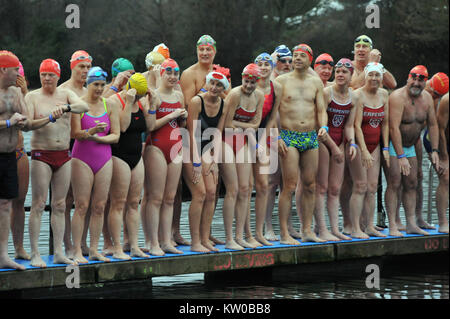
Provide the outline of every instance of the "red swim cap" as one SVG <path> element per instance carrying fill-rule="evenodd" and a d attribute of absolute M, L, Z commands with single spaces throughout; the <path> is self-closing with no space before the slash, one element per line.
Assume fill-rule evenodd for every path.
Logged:
<path fill-rule="evenodd" d="M 170 68 L 174 70 L 179 72 L 180 71 L 179 66 L 176 61 L 170 58 L 168 59 L 166 59 L 161 65 L 160 69 L 160 73 L 161 75 L 163 74 L 165 70 Z"/>
<path fill-rule="evenodd" d="M 318 62 L 325 61 L 330 62 L 334 62 L 333 58 L 328 53 L 324 53 L 320 55 L 319 55 L 315 61 L 315 63 L 314 67 L 318 65 L 319 64 L 321 64 Z"/>
<path fill-rule="evenodd" d="M 296 52 L 302 52 L 306 53 L 309 57 L 310 62 L 312 63 L 313 57 L 313 52 L 311 48 L 306 44 L 300 44 L 295 47 L 294 47 L 293 51 Z"/>
<path fill-rule="evenodd" d="M 409 78 L 413 77 L 412 76 L 412 74 L 415 74 L 419 76 L 423 76 L 426 79 L 428 79 L 428 72 L 426 67 L 422 65 L 417 65 L 419 66 L 416 66 L 412 69 L 411 70 L 409 74 Z"/>
<path fill-rule="evenodd" d="M 19 67 L 20 63 L 19 59 L 11 52 L 5 50 L 1 50 L 3 51 L 0 51 L 0 67 L 5 68 L 14 68 Z"/>
<path fill-rule="evenodd" d="M 441 72 L 436 74 L 431 78 L 430 83 L 430 87 L 437 93 L 442 96 L 446 94 L 449 90 L 449 77 L 444 73 Z"/>
<path fill-rule="evenodd" d="M 71 70 L 75 68 L 77 64 L 81 63 L 82 62 L 87 62 L 92 63 L 93 59 L 86 51 L 80 50 L 73 53 L 73 54 L 70 61 L 71 65 L 70 64 Z"/>
<path fill-rule="evenodd" d="M 42 61 L 40 66 L 39 73 L 53 73 L 60 77 L 61 70 L 58 62 L 52 59 L 47 59 Z"/>
<path fill-rule="evenodd" d="M 260 73 L 260 69 L 258 65 L 253 63 L 251 63 L 245 67 L 242 73 L 242 77 L 247 77 L 251 78 L 254 77 L 257 79 L 259 79 L 261 77 Z"/>

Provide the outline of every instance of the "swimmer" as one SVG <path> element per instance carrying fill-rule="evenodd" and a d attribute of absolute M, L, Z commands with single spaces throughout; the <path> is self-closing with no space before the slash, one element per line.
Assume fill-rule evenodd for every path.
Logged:
<path fill-rule="evenodd" d="M 333 73 L 333 68 L 335 64 L 333 59 L 330 54 L 324 53 L 320 55 L 319 55 L 315 61 L 314 66 L 314 71 L 318 74 L 322 81 L 325 87 L 329 86 L 333 84 L 333 82 L 329 82 L 330 79 Z"/>
<path fill-rule="evenodd" d="M 161 77 L 161 86 L 155 91 L 156 103 L 156 125 L 148 139 L 144 152 L 145 180 L 146 185 L 145 190 L 146 204 L 145 217 L 150 237 L 150 247 L 149 251 L 151 255 L 161 256 L 169 253 L 182 254 L 182 251 L 175 248 L 172 242 L 172 228 L 174 204 L 175 197 L 179 183 L 182 169 L 182 141 L 179 128 L 185 126 L 188 115 L 184 107 L 184 98 L 182 93 L 174 89 L 178 82 L 180 73 L 180 68 L 174 59 L 167 59 L 162 63 L 160 71 Z"/>
<path fill-rule="evenodd" d="M 133 64 L 127 59 L 123 58 L 117 58 L 113 63 L 111 67 L 111 72 L 112 80 L 105 88 L 103 97 L 107 98 L 122 91 L 127 83 L 129 79 L 135 72 Z"/>
<path fill-rule="evenodd" d="M 160 75 L 160 65 L 164 62 L 165 58 L 162 54 L 158 52 L 153 51 L 148 53 L 145 59 L 145 63 L 147 68 L 147 71 L 143 73 L 147 81 L 149 88 L 153 90 L 157 89 L 160 85 L 161 78 Z"/>
<path fill-rule="evenodd" d="M 292 71 L 292 53 L 290 49 L 285 45 L 281 45 L 277 47 L 276 47 L 274 51 L 271 56 L 275 62 L 275 66 L 271 76 L 271 80 L 273 80 L 280 75 L 282 75 L 288 73 Z"/>
<path fill-rule="evenodd" d="M 353 187 L 350 202 L 350 217 L 352 226 L 351 237 L 356 238 L 367 239 L 371 236 L 380 237 L 387 237 L 374 228 L 373 222 L 375 207 L 375 196 L 377 192 L 381 161 L 381 153 L 389 168 L 390 163 L 388 148 L 384 147 L 381 152 L 380 137 L 383 141 L 383 145 L 388 145 L 389 141 L 389 96 L 388 91 L 380 87 L 383 80 L 384 68 L 380 63 L 372 62 L 367 65 L 365 70 L 366 80 L 364 87 L 354 91 L 353 97 L 356 109 L 355 128 L 355 133 L 357 145 L 357 154 L 355 159 L 349 163 L 350 172 L 353 182 Z M 365 221 L 363 231 L 361 227 L 360 217 L 363 216 Z"/>
<path fill-rule="evenodd" d="M 226 248 L 236 250 L 242 250 L 245 248 L 254 248 L 259 244 L 246 241 L 244 237 L 244 228 L 247 220 L 249 189 L 252 166 L 250 159 L 250 155 L 255 148 L 256 142 L 250 143 L 251 139 L 256 137 L 255 135 L 244 133 L 242 131 L 249 129 L 254 133 L 259 126 L 261 121 L 263 104 L 264 104 L 264 95 L 260 90 L 256 90 L 258 81 L 260 77 L 260 68 L 255 64 L 249 64 L 244 69 L 242 73 L 242 85 L 232 89 L 225 101 L 228 107 L 225 124 L 225 129 L 241 129 L 240 133 L 236 133 L 230 134 L 225 130 L 223 138 L 222 163 L 220 166 L 221 173 L 226 189 L 226 194 L 224 199 L 223 210 L 224 223 L 226 235 Z M 234 241 L 232 228 L 234 216 L 236 220 L 236 235 Z"/>
<path fill-rule="evenodd" d="M 191 204 L 189 208 L 189 223 L 192 242 L 191 245 L 191 251 L 203 252 L 218 251 L 210 240 L 210 231 L 214 213 L 215 212 L 216 190 L 218 182 L 218 159 L 221 148 L 222 141 L 220 136 L 211 137 L 210 139 L 203 139 L 204 134 L 210 133 L 209 131 L 215 128 L 218 133 L 222 131 L 225 121 L 226 113 L 223 111 L 227 109 L 225 105 L 224 100 L 220 97 L 224 91 L 228 90 L 230 85 L 225 75 L 217 72 L 210 72 L 206 78 L 206 88 L 207 92 L 200 93 L 191 100 L 188 107 L 188 113 L 187 126 L 191 139 L 191 148 L 192 160 L 187 163 L 183 164 L 183 176 L 192 196 Z M 203 137 L 200 141 L 195 140 L 196 133 Z"/>
<path fill-rule="evenodd" d="M 142 157 L 142 133 L 150 131 L 154 128 L 155 122 L 153 99 L 145 78 L 142 74 L 136 73 L 130 77 L 126 90 L 109 98 L 108 102 L 117 104 L 120 111 L 120 119 L 121 135 L 118 143 L 112 145 L 112 151 L 113 171 L 110 192 L 110 206 L 107 218 L 107 226 L 112 239 L 113 258 L 128 260 L 132 257 L 148 257 L 138 246 L 139 215 L 138 208 L 145 177 L 144 167 Z M 121 243 L 121 232 L 123 220 L 126 222 L 124 228 L 130 247 L 130 255 L 124 254 Z"/>
<path fill-rule="evenodd" d="M 283 186 L 279 201 L 279 212 L 281 239 L 281 244 L 296 245 L 300 243 L 289 234 L 287 224 L 291 209 L 291 198 L 297 187 L 298 176 L 301 174 L 302 189 L 301 196 L 302 228 L 302 241 L 324 242 L 311 230 L 315 201 L 316 177 L 318 168 L 318 150 L 319 146 L 318 139 L 322 139 L 326 135 L 327 129 L 327 120 L 326 109 L 323 96 L 323 84 L 319 77 L 310 74 L 309 69 L 313 60 L 313 51 L 308 45 L 300 44 L 294 48 L 293 59 L 294 71 L 277 77 L 276 81 L 283 87 L 283 93 L 278 111 L 280 116 L 281 131 L 279 143 L 279 149 L 281 161 Z M 316 132 L 317 127 L 321 128 Z"/>
<path fill-rule="evenodd" d="M 3 49 L 0 53 L 0 268 L 7 268 L 21 270 L 25 270 L 24 266 L 13 261 L 8 255 L 8 241 L 12 204 L 12 200 L 18 196 L 19 186 L 18 187 L 17 165 L 15 149 L 19 138 L 18 130 L 29 130 L 30 122 L 28 119 L 28 111 L 21 90 L 15 86 L 19 75 L 19 59 L 12 53 Z"/>
<path fill-rule="evenodd" d="M 89 260 L 110 261 L 98 252 L 98 243 L 103 225 L 105 207 L 109 191 L 113 167 L 111 149 L 111 144 L 115 144 L 119 141 L 120 131 L 119 111 L 116 104 L 107 102 L 102 96 L 106 84 L 107 74 L 99 67 L 94 67 L 89 70 L 87 78 L 88 92 L 82 99 L 89 105 L 89 113 L 73 114 L 71 122 L 72 128 L 72 135 L 76 139 L 72 153 L 72 185 L 75 202 L 75 210 L 72 222 L 72 234 L 75 251 L 74 260 L 79 263 L 85 263 L 89 261 L 82 255 L 81 244 L 85 221 L 85 216 L 90 203 L 91 216 L 89 222 L 90 241 L 89 254 Z"/>
<path fill-rule="evenodd" d="M 387 177 L 387 187 L 385 195 L 385 200 L 389 221 L 389 232 L 391 236 L 403 236 L 398 229 L 396 221 L 397 205 L 400 188 L 402 184 L 402 201 L 406 216 L 406 233 L 413 234 L 429 235 L 417 225 L 415 216 L 417 189 L 417 160 L 414 147 L 420 137 L 422 131 L 427 124 L 432 148 L 431 161 L 435 169 L 439 170 L 439 131 L 431 95 L 424 90 L 428 79 L 428 72 L 425 66 L 419 65 L 411 70 L 408 77 L 407 84 L 403 87 L 394 91 L 389 97 L 390 111 L 390 129 L 391 143 L 389 149 L 391 163 Z"/>

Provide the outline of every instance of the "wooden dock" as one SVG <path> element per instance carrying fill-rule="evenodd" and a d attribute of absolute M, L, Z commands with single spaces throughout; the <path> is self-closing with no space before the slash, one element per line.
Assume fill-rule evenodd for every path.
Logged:
<path fill-rule="evenodd" d="M 159 276 L 169 276 L 193 273 L 205 273 L 205 278 L 213 278 L 217 275 L 221 276 L 241 271 L 258 274 L 258 270 L 264 270 L 264 276 L 270 276 L 272 271 L 284 266 L 316 265 L 333 265 L 343 261 L 360 260 L 381 257 L 439 253 L 448 255 L 449 235 L 432 231 L 430 236 L 410 235 L 403 237 L 373 238 L 366 240 L 360 240 L 320 243 L 303 243 L 297 246 L 280 245 L 277 241 L 273 246 L 269 246 L 241 251 L 230 251 L 219 245 L 220 253 L 200 253 L 190 252 L 189 247 L 179 247 L 184 251 L 184 255 L 173 255 L 169 254 L 163 257 L 135 258 L 130 261 L 92 262 L 78 266 L 80 288 L 105 288 L 110 284 L 135 282 L 151 285 L 151 278 Z M 23 271 L 10 270 L 4 269 L 0 270 L 0 296 L 21 296 L 28 290 L 46 290 L 59 289 L 68 290 L 67 279 L 75 274 L 75 270 L 68 268 L 64 265 L 52 265 L 52 256 L 45 256 L 44 260 L 48 262 L 48 268 L 37 268 L 29 266 L 29 261 L 17 261 L 27 266 L 27 270 Z"/>

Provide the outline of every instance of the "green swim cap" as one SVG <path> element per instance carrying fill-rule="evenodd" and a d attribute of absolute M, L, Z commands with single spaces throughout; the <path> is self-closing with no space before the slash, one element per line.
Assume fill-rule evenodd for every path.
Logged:
<path fill-rule="evenodd" d="M 116 77 L 120 72 L 123 72 L 129 70 L 133 70 L 134 72 L 134 67 L 132 63 L 128 60 L 124 58 L 119 58 L 115 60 L 112 65 L 112 69 L 111 73 L 112 77 Z"/>

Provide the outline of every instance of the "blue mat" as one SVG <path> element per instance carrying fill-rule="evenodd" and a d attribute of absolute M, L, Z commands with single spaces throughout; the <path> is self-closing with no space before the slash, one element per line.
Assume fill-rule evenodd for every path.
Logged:
<path fill-rule="evenodd" d="M 219 252 L 212 252 L 208 253 L 194 252 L 190 251 L 190 246 L 178 246 L 177 249 L 181 250 L 183 254 L 167 254 L 163 256 L 152 256 L 150 255 L 146 258 L 132 257 L 132 260 L 140 260 L 160 258 L 179 257 L 193 255 L 210 254 L 214 254 L 228 252 L 234 252 L 235 250 L 226 249 L 224 245 L 216 245 L 215 247 L 219 249 Z M 300 246 L 306 246 L 330 244 L 357 242 L 364 241 L 383 240 L 397 238 L 402 238 L 388 235 L 389 231 L 390 230 L 386 229 L 380 232 L 386 235 L 388 237 L 372 237 L 369 239 L 360 239 L 344 240 L 336 242 L 328 241 L 330 242 L 321 243 L 309 242 L 301 243 Z M 299 247 L 299 245 L 288 245 L 282 244 L 278 241 L 272 242 L 273 246 L 266 246 L 255 248 L 256 250 L 263 249 L 284 248 L 295 247 Z M 53 254 L 48 256 L 40 256 L 47 265 L 47 268 L 58 267 L 66 267 L 66 264 L 53 264 Z M 34 267 L 30 265 L 30 261 L 27 260 L 15 259 L 15 262 L 25 266 L 27 270 L 30 269 L 39 269 L 39 267 Z M 407 234 L 403 231 L 404 238 L 413 237 L 426 237 L 422 235 Z M 443 235 L 436 230 L 426 230 L 431 235 Z M 90 261 L 86 264 L 80 264 L 80 266 L 89 265 L 105 262 L 99 261 Z M 113 262 L 124 262 L 124 260 L 116 259 L 109 256 L 107 257 Z M 9 271 L 16 271 L 13 269 L 0 269 L 0 272 Z M 245 250 L 253 250 L 248 248 Z"/>

